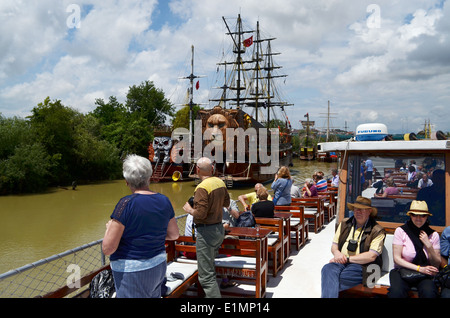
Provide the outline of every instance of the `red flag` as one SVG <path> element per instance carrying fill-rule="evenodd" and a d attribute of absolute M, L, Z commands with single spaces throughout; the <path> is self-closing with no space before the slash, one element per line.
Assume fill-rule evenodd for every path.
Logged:
<path fill-rule="evenodd" d="M 244 46 L 247 47 L 251 46 L 253 43 L 253 36 L 252 36 L 249 38 L 244 40 L 243 43 Z"/>
<path fill-rule="evenodd" d="M 196 86 L 197 91 L 199 88 L 199 81 L 197 81 Z"/>

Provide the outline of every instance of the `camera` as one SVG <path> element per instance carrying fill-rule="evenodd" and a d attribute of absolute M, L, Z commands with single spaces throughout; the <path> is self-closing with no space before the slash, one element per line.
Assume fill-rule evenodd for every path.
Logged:
<path fill-rule="evenodd" d="M 188 200 L 189 205 L 193 208 L 194 208 L 194 198 L 192 195 Z"/>
<path fill-rule="evenodd" d="M 347 250 L 351 252 L 355 252 L 357 248 L 358 242 L 355 240 L 351 239 L 351 241 L 350 239 L 347 247 Z"/>

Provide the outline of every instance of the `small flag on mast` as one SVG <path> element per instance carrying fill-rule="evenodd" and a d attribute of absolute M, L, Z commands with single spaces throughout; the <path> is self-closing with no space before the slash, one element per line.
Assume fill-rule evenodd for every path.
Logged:
<path fill-rule="evenodd" d="M 249 37 L 251 38 L 246 39 L 243 41 L 243 45 L 246 47 L 250 47 L 253 43 L 253 36 Z"/>

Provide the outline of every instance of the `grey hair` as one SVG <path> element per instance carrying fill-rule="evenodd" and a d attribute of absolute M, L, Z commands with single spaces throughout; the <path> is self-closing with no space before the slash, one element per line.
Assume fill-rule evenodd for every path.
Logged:
<path fill-rule="evenodd" d="M 133 154 L 131 155 L 127 155 L 123 163 L 123 175 L 126 181 L 127 181 L 131 188 L 138 189 L 144 188 L 148 187 L 150 182 L 150 178 L 152 174 L 152 167 L 150 161 L 146 158 Z"/>
<path fill-rule="evenodd" d="M 310 184 L 310 185 L 314 183 L 313 179 L 311 178 L 306 178 L 305 181 L 305 183 Z"/>

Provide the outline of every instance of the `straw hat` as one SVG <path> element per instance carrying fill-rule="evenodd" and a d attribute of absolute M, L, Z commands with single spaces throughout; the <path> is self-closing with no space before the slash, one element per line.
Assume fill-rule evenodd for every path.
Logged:
<path fill-rule="evenodd" d="M 427 215 L 432 216 L 432 214 L 428 211 L 428 207 L 426 202 L 424 201 L 419 201 L 413 200 L 411 203 L 409 211 L 407 213 L 408 217 L 409 216 L 412 214 Z"/>
<path fill-rule="evenodd" d="M 363 196 L 358 196 L 355 202 L 356 203 L 347 203 L 349 210 L 353 210 L 356 208 L 364 209 L 371 208 L 372 210 L 371 214 L 370 215 L 371 217 L 375 217 L 377 214 L 377 208 L 371 206 L 371 201 L 369 198 L 361 197 Z"/>

